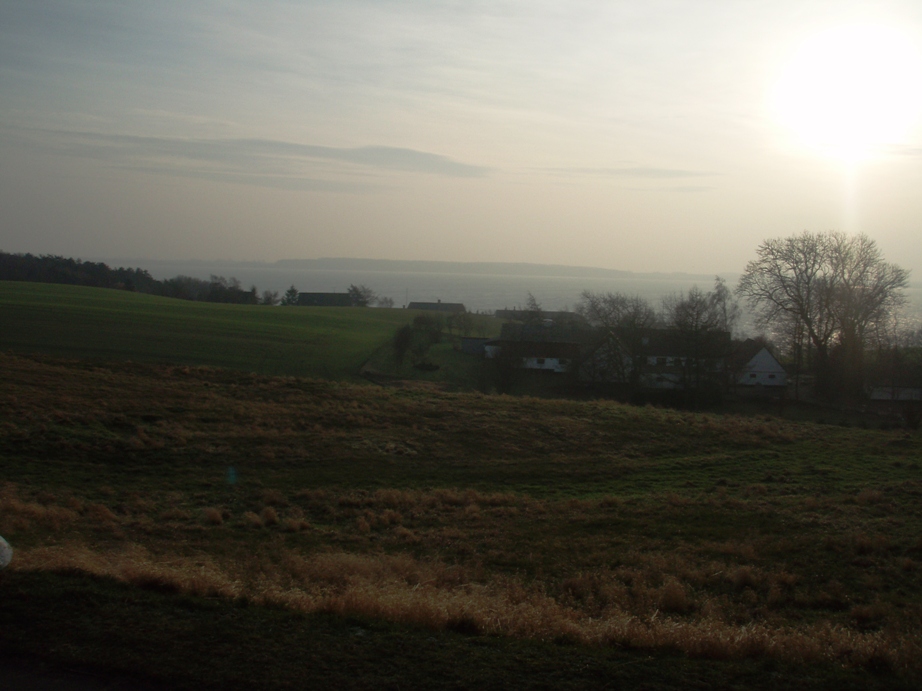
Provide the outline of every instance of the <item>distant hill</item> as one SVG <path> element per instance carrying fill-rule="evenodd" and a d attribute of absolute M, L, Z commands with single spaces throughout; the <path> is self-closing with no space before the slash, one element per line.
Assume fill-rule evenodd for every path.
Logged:
<path fill-rule="evenodd" d="M 444 273 L 549 277 L 636 278 L 687 278 L 693 280 L 713 280 L 713 274 L 695 274 L 679 272 L 668 273 L 656 272 L 643 273 L 594 267 L 588 267 L 526 263 L 488 262 L 462 262 L 341 258 L 306 259 L 280 260 L 271 264 L 280 268 L 296 269 L 355 270 L 398 272 L 405 273 Z"/>

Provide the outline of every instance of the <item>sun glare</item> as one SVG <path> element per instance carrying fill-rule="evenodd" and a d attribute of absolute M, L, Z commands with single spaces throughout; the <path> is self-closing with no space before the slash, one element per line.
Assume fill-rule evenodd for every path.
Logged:
<path fill-rule="evenodd" d="M 850 164 L 873 157 L 888 145 L 903 143 L 922 113 L 922 56 L 910 40 L 898 30 L 882 26 L 857 25 L 834 28 L 814 36 L 803 44 L 783 70 L 772 94 L 772 107 L 778 120 L 793 132 L 801 144 Z"/>

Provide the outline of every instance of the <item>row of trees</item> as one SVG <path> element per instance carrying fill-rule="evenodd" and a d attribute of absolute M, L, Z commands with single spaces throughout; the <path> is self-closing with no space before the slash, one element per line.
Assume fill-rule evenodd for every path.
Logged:
<path fill-rule="evenodd" d="M 181 275 L 161 281 L 153 278 L 148 271 L 137 268 L 112 268 L 101 262 L 92 262 L 52 255 L 13 254 L 0 252 L 0 280 L 37 282 L 88 286 L 133 291 L 188 300 L 242 304 L 278 304 L 278 294 L 265 291 L 260 299 L 255 286 L 245 290 L 236 278 L 227 279 L 221 276 L 212 275 L 206 280 Z"/>
<path fill-rule="evenodd" d="M 665 297 L 658 311 L 644 298 L 616 293 L 582 292 L 575 311 L 603 335 L 603 342 L 586 362 L 582 363 L 585 374 L 591 378 L 596 374 L 603 379 L 610 378 L 627 383 L 634 395 L 639 394 L 650 348 L 649 340 L 653 329 L 668 329 L 669 350 L 682 358 L 682 376 L 687 394 L 693 398 L 689 403 L 695 406 L 698 397 L 711 381 L 709 363 L 730 355 L 730 333 L 735 329 L 741 310 L 722 277 L 717 277 L 712 291 L 702 291 L 696 286 L 686 292 Z"/>
<path fill-rule="evenodd" d="M 0 252 L 0 280 L 66 284 L 127 290 L 187 300 L 238 304 L 283 305 L 298 305 L 298 290 L 292 285 L 281 298 L 278 291 L 265 290 L 260 294 L 255 285 L 245 290 L 238 279 L 213 275 L 207 280 L 181 275 L 160 281 L 152 277 L 148 271 L 137 268 L 112 268 L 101 262 L 92 262 L 52 255 L 15 254 Z M 352 284 L 348 291 L 353 306 L 394 307 L 393 298 L 379 296 L 368 286 Z"/>
<path fill-rule="evenodd" d="M 52 255 L 15 254 L 0 252 L 0 280 L 51 283 L 122 289 L 143 292 L 154 293 L 161 288 L 161 282 L 156 280 L 145 270 L 134 268 L 111 268 L 103 262 L 92 262 Z"/>
<path fill-rule="evenodd" d="M 682 350 L 697 360 L 701 348 L 717 342 L 707 334 L 736 331 L 741 312 L 737 299 L 745 300 L 758 326 L 790 358 L 797 376 L 806 371 L 815 375 L 815 392 L 825 398 L 853 398 L 861 396 L 871 376 L 880 381 L 889 372 L 889 382 L 912 377 L 922 342 L 922 329 L 907 327 L 903 316 L 909 272 L 885 260 L 875 242 L 865 235 L 851 236 L 836 232 L 816 233 L 805 232 L 795 236 L 766 240 L 757 248 L 757 258 L 749 262 L 734 292 L 718 277 L 711 292 L 696 289 L 666 298 L 658 311 L 641 297 L 584 292 L 576 309 L 591 325 L 618 332 L 620 346 L 629 352 L 635 374 L 641 370 L 644 331 L 656 327 L 673 329 L 682 341 Z M 701 373 L 691 373 L 693 380 Z"/>

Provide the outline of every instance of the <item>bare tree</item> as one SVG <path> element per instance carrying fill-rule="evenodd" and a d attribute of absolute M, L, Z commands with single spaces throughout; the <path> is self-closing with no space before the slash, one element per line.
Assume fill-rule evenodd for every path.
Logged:
<path fill-rule="evenodd" d="M 576 313 L 583 317 L 600 332 L 602 340 L 589 362 L 584 363 L 584 368 L 592 379 L 615 379 L 629 384 L 633 392 L 639 388 L 646 358 L 647 332 L 658 324 L 656 312 L 648 302 L 639 296 L 629 296 L 619 293 L 595 293 L 587 290 L 582 293 L 575 309 Z"/>
<path fill-rule="evenodd" d="M 884 261 L 876 243 L 865 235 L 849 236 L 837 232 L 819 233 L 806 232 L 791 237 L 766 240 L 757 250 L 757 259 L 749 262 L 737 288 L 737 294 L 745 298 L 762 325 L 777 328 L 784 325 L 799 324 L 815 350 L 815 368 L 818 391 L 828 395 L 832 390 L 832 347 L 839 346 L 841 353 L 838 362 L 844 385 L 853 393 L 860 387 L 863 368 L 863 355 L 868 343 L 868 336 L 905 301 L 904 290 L 908 283 L 908 271 Z"/>
<path fill-rule="evenodd" d="M 832 257 L 836 281 L 834 307 L 838 328 L 838 342 L 842 352 L 844 384 L 852 391 L 858 391 L 863 383 L 861 376 L 863 372 L 865 350 L 869 344 L 869 336 L 885 324 L 890 318 L 906 301 L 903 290 L 908 284 L 908 272 L 894 264 L 885 262 L 876 243 L 865 235 L 850 237 L 838 233 L 832 235 L 833 249 Z"/>
<path fill-rule="evenodd" d="M 683 382 L 691 404 L 697 407 L 702 390 L 706 386 L 713 390 L 714 395 L 720 395 L 725 384 L 722 361 L 729 356 L 731 320 L 735 320 L 738 311 L 722 279 L 718 277 L 715 282 L 715 291 L 703 292 L 696 285 L 686 293 L 670 296 L 663 300 L 663 322 L 673 330 L 674 349 L 681 355 Z"/>
<path fill-rule="evenodd" d="M 543 309 L 541 305 L 530 291 L 527 294 L 526 301 L 524 321 L 529 324 L 537 324 L 541 322 L 543 317 Z"/>
<path fill-rule="evenodd" d="M 725 280 L 718 275 L 715 279 L 714 288 L 710 295 L 710 299 L 714 309 L 718 314 L 720 323 L 720 328 L 732 334 L 736 333 L 741 313 L 741 309 L 732 292 L 727 286 Z"/>

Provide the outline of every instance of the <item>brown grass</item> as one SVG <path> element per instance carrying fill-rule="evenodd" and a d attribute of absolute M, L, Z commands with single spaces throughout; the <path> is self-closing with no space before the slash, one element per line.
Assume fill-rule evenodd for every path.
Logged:
<path fill-rule="evenodd" d="M 12 531 L 20 531 L 29 530 L 35 525 L 49 529 L 57 532 L 62 530 L 79 519 L 79 511 L 64 506 L 50 505 L 20 499 L 16 487 L 11 484 L 6 484 L 0 492 L 0 528 L 8 534 Z"/>
<path fill-rule="evenodd" d="M 712 608 L 704 607 L 698 616 L 686 617 L 691 605 L 684 585 L 669 579 L 658 592 L 658 609 L 644 618 L 611 604 L 598 616 L 590 616 L 513 577 L 496 577 L 488 581 L 478 581 L 474 572 L 437 562 L 421 562 L 406 555 L 372 556 L 329 552 L 307 557 L 288 551 L 275 569 L 262 562 L 257 578 L 247 572 L 248 564 L 220 563 L 209 557 L 159 558 L 138 545 L 129 545 L 119 551 L 100 552 L 83 545 L 69 545 L 21 550 L 11 568 L 18 570 L 80 571 L 111 577 L 139 587 L 211 597 L 245 598 L 257 604 L 279 605 L 306 612 L 322 612 L 380 618 L 436 629 L 454 629 L 548 640 L 571 640 L 586 644 L 621 645 L 633 648 L 679 650 L 689 655 L 719 660 L 763 656 L 801 662 L 829 661 L 849 666 L 886 666 L 894 670 L 915 669 L 922 647 L 919 637 L 878 630 L 856 630 L 833 625 L 776 626 L 753 622 L 737 625 L 706 613 Z M 851 616 L 864 628 L 872 628 L 884 615 L 883 610 L 873 606 L 852 608 Z M 570 590 L 583 588 L 583 597 L 599 586 L 576 581 L 569 584 Z"/>
<path fill-rule="evenodd" d="M 221 511 L 215 508 L 207 508 L 203 510 L 203 519 L 206 524 L 216 526 L 222 525 L 225 520 Z"/>
<path fill-rule="evenodd" d="M 685 613 L 691 608 L 691 604 L 686 592 L 685 587 L 675 579 L 671 579 L 660 589 L 659 596 L 659 609 L 664 612 L 669 613 Z"/>
<path fill-rule="evenodd" d="M 278 513 L 274 507 L 270 506 L 265 506 L 260 513 L 260 517 L 264 526 L 274 526 L 279 524 L 280 520 Z"/>
<path fill-rule="evenodd" d="M 872 505 L 879 504 L 883 499 L 883 494 L 878 490 L 867 488 L 859 492 L 856 497 L 856 502 L 861 505 Z"/>
<path fill-rule="evenodd" d="M 288 517 L 282 521 L 282 529 L 288 532 L 296 533 L 310 529 L 310 524 L 302 518 Z"/>
<path fill-rule="evenodd" d="M 259 515 L 251 511 L 246 511 L 242 516 L 243 521 L 246 526 L 256 528 L 260 528 L 264 526 L 263 520 Z"/>
<path fill-rule="evenodd" d="M 287 498 L 281 490 L 273 489 L 266 489 L 261 494 L 261 499 L 265 505 L 275 507 L 283 507 L 288 506 L 289 503 Z"/>
<path fill-rule="evenodd" d="M 180 508 L 172 507 L 161 512 L 159 516 L 160 520 L 165 521 L 186 521 L 191 520 L 193 516 L 190 511 Z"/>

